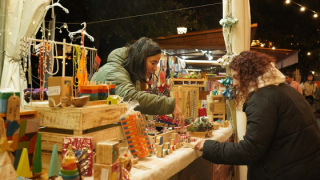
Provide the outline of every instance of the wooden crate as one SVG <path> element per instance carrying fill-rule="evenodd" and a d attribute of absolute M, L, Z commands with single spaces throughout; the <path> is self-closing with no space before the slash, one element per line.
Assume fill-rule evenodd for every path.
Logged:
<path fill-rule="evenodd" d="M 188 84 L 183 84 L 185 86 L 190 86 L 205 87 L 206 85 L 206 80 L 203 78 L 199 79 L 195 79 L 179 78 L 170 78 L 169 80 L 169 84 L 172 84 L 176 86 L 182 85 L 182 81 L 183 82 L 188 82 Z"/>
<path fill-rule="evenodd" d="M 213 118 L 219 118 L 221 120 L 225 120 L 226 108 L 226 104 L 225 97 L 223 95 L 219 95 L 213 96 L 208 95 L 207 98 L 207 115 Z"/>
<path fill-rule="evenodd" d="M 100 128 L 88 130 L 85 134 L 82 134 L 81 137 L 93 137 L 93 145 L 95 150 L 96 144 L 97 142 L 107 140 L 125 140 L 125 139 L 122 128 L 119 123 L 118 125 L 113 125 L 98 127 Z M 58 133 L 53 133 L 50 131 L 56 131 L 56 129 L 42 128 L 44 129 L 40 129 L 40 133 L 42 134 L 41 138 L 41 142 L 42 150 L 49 151 L 51 151 L 54 143 L 55 145 L 56 143 L 58 152 L 62 152 L 62 139 L 65 137 L 80 137 L 80 136 L 71 134 L 66 131 L 61 131 Z"/>
<path fill-rule="evenodd" d="M 25 108 L 37 110 L 37 116 L 40 120 L 40 126 L 48 128 L 56 128 L 61 129 L 72 130 L 74 135 L 82 135 L 84 130 L 119 122 L 120 120 L 120 115 L 125 113 L 127 104 L 123 103 L 118 105 L 105 105 L 87 106 L 80 108 L 72 107 L 62 108 L 48 107 L 43 107 L 25 106 Z"/>
<path fill-rule="evenodd" d="M 81 108 L 71 107 L 64 108 L 46 107 L 38 107 L 26 106 L 26 108 L 37 110 L 37 115 L 40 120 L 40 126 L 42 127 L 39 131 L 42 135 L 41 143 L 43 168 L 48 168 L 50 163 L 51 153 L 54 144 L 56 144 L 60 159 L 61 161 L 62 141 L 63 137 L 93 137 L 93 146 L 94 150 L 97 142 L 107 140 L 114 140 L 121 141 L 126 140 L 120 123 L 120 116 L 126 112 L 127 108 L 127 104 L 111 105 L 104 105 L 86 106 Z"/>

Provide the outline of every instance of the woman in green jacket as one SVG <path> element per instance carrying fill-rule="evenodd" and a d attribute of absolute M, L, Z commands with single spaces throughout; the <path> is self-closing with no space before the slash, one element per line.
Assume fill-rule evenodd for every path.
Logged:
<path fill-rule="evenodd" d="M 94 76 L 91 80 L 99 82 L 111 82 L 116 85 L 116 94 L 123 97 L 124 101 L 128 101 L 129 99 L 138 101 L 140 105 L 136 109 L 143 114 L 156 115 L 172 114 L 174 118 L 174 122 L 179 118 L 179 122 L 184 124 L 184 117 L 180 109 L 176 104 L 175 99 L 171 97 L 159 96 L 140 91 L 140 82 L 147 82 L 147 80 L 157 69 L 157 65 L 159 62 L 161 55 L 161 50 L 158 44 L 150 39 L 143 37 L 130 46 L 116 49 L 109 54 L 107 62 Z"/>

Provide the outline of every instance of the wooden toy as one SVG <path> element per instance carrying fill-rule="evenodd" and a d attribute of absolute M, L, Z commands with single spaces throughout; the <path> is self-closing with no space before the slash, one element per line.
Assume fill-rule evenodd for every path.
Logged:
<path fill-rule="evenodd" d="M 225 127 L 229 127 L 229 121 L 227 119 L 224 123 L 224 127 L 227 128 Z"/>
<path fill-rule="evenodd" d="M 93 165 L 94 173 L 94 180 L 120 180 L 121 172 L 121 166 L 119 161 L 111 165 L 101 164 L 96 163 Z"/>
<path fill-rule="evenodd" d="M 53 177 L 58 175 L 59 173 L 59 163 L 58 156 L 57 147 L 55 144 L 53 147 L 51 158 L 48 174 L 48 177 Z M 75 166 L 76 167 L 71 167 L 74 169 L 77 167 Z"/>
<path fill-rule="evenodd" d="M 79 179 L 79 171 L 78 171 L 75 153 L 73 151 L 72 146 L 73 145 L 69 144 L 67 153 L 64 156 L 62 162 L 62 167 L 60 172 L 59 173 L 60 176 L 64 179 Z"/>
<path fill-rule="evenodd" d="M 7 152 L 6 151 L 2 153 L 0 153 L 0 171 L 1 179 L 10 180 L 16 180 L 17 174 L 13 166 L 10 158 Z"/>
<path fill-rule="evenodd" d="M 96 158 L 96 162 L 100 164 L 111 164 L 115 163 L 115 162 L 119 157 L 119 142 L 117 141 L 101 141 L 103 142 L 98 142 L 96 146 L 96 156 L 99 158 Z"/>
<path fill-rule="evenodd" d="M 36 146 L 34 158 L 34 161 L 32 170 L 33 174 L 41 173 L 42 172 L 41 151 L 41 133 L 38 133 L 37 141 Z"/>
<path fill-rule="evenodd" d="M 23 148 L 22 153 L 20 157 L 20 158 L 17 170 L 17 175 L 20 176 L 27 178 L 32 177 L 32 172 L 30 170 L 29 162 L 28 153 L 26 148 Z"/>
<path fill-rule="evenodd" d="M 164 149 L 168 150 L 168 153 L 171 154 L 172 152 L 172 148 L 171 150 L 170 144 L 171 143 L 167 142 L 165 143 L 164 144 Z"/>
<path fill-rule="evenodd" d="M 157 154 L 156 154 L 158 158 L 161 158 L 166 156 L 166 154 L 165 154 L 163 149 L 163 145 L 158 145 L 156 146 L 157 148 Z"/>
<path fill-rule="evenodd" d="M 160 145 L 164 144 L 163 143 L 163 137 L 161 136 L 157 136 L 156 139 L 156 143 L 158 143 Z"/>

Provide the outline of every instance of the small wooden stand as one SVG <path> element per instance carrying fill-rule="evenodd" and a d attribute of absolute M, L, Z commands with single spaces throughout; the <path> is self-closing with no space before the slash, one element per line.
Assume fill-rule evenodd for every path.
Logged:
<path fill-rule="evenodd" d="M 218 118 L 222 121 L 223 120 L 225 120 L 226 110 L 226 106 L 225 97 L 222 95 L 217 95 L 213 96 L 207 95 L 207 113 L 208 117 L 217 118 Z M 211 118 L 210 120 L 212 120 Z"/>

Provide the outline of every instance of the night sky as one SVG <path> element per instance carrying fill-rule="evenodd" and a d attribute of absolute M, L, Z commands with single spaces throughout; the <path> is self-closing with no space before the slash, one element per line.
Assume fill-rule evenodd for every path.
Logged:
<path fill-rule="evenodd" d="M 67 22 L 69 31 L 75 31 L 82 28 L 80 22 L 87 22 L 87 32 L 95 38 L 95 42 L 93 43 L 86 39 L 85 46 L 93 46 L 98 49 L 98 53 L 102 60 L 102 64 L 106 63 L 107 56 L 113 49 L 124 46 L 134 40 L 144 36 L 152 38 L 176 34 L 176 27 L 181 26 L 187 26 L 189 32 L 220 28 L 219 21 L 222 17 L 222 4 L 175 12 L 112 21 L 99 23 L 89 24 L 91 22 L 143 14 L 194 6 L 217 3 L 221 3 L 223 1 L 213 0 L 164 0 L 160 1 L 154 0 L 84 0 L 80 1 L 76 0 L 61 0 L 60 3 L 64 6 L 69 9 L 69 15 L 60 9 L 55 8 L 57 22 Z M 285 0 L 250 0 L 251 8 L 251 23 L 258 23 L 258 28 L 254 39 L 258 39 L 261 41 L 272 41 L 277 48 L 299 50 L 299 63 L 286 69 L 288 71 L 299 68 L 303 74 L 311 70 L 320 71 L 320 61 L 320 17 L 313 19 L 313 13 L 309 11 L 301 12 L 299 7 L 293 3 L 289 4 L 285 4 Z M 295 0 L 295 2 L 305 5 L 307 7 L 320 13 L 320 0 Z M 60 41 L 64 38 L 70 41 L 64 28 L 61 33 L 56 29 L 56 41 Z M 49 21 L 52 18 L 50 10 L 45 18 Z M 60 23 L 56 23 L 56 28 L 63 25 Z M 73 43 L 80 44 L 80 39 Z M 311 52 L 311 56 L 307 56 L 307 52 Z"/>

